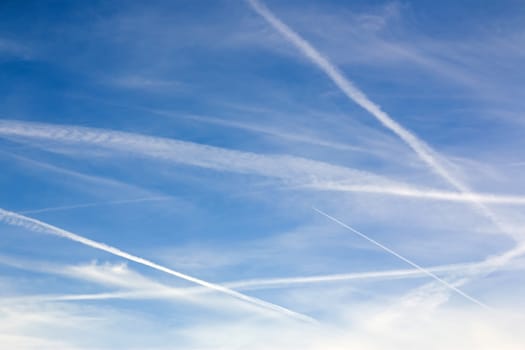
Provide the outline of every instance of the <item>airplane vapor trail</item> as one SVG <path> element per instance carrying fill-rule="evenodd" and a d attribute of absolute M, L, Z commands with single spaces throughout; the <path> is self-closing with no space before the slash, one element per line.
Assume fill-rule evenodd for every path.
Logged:
<path fill-rule="evenodd" d="M 256 174 L 262 176 L 280 179 L 286 183 L 287 187 L 309 188 L 319 190 L 347 191 L 418 198 L 425 199 L 461 202 L 475 201 L 485 203 L 521 205 L 525 204 L 525 197 L 494 194 L 470 193 L 463 193 L 415 187 L 368 172 L 308 159 L 284 155 L 266 155 L 227 149 L 178 140 L 110 130 L 72 126 L 0 120 L 0 135 L 57 142 L 95 145 L 122 152 L 131 152 L 154 159 L 176 162 L 215 170 Z"/>
<path fill-rule="evenodd" d="M 436 280 L 438 282 L 474 303 L 486 309 L 490 309 L 487 305 L 475 298 L 469 295 L 440 277 L 431 271 L 415 263 L 409 259 L 371 238 L 365 234 L 355 229 L 334 217 L 314 207 L 313 210 L 322 215 L 346 229 L 361 237 L 385 251 L 401 260 L 422 272 Z"/>
<path fill-rule="evenodd" d="M 453 202 L 471 202 L 475 201 L 483 203 L 517 205 L 521 205 L 525 204 L 525 197 L 521 196 L 507 195 L 498 195 L 487 193 L 467 193 L 443 191 L 425 188 L 421 188 L 405 186 L 387 186 L 365 185 L 347 185 L 343 183 L 320 182 L 312 183 L 301 187 L 331 191 L 368 193 L 373 194 L 390 195 L 404 197 Z"/>
<path fill-rule="evenodd" d="M 393 119 L 393 118 L 381 109 L 381 107 L 372 101 L 332 63 L 322 54 L 308 42 L 281 20 L 262 3 L 257 0 L 247 0 L 253 9 L 277 31 L 300 51 L 313 63 L 321 69 L 346 96 L 368 112 L 374 117 L 384 126 L 395 134 L 411 148 L 419 157 L 423 161 L 437 174 L 462 193 L 471 195 L 471 191 L 467 186 L 457 179 L 443 166 L 434 150 L 422 140 Z M 474 198 L 472 198 L 472 201 L 480 211 L 494 223 L 496 227 L 505 233 L 512 236 L 511 231 L 492 211 Z"/>
<path fill-rule="evenodd" d="M 220 285 L 202 280 L 171 269 L 148 260 L 134 255 L 103 243 L 92 240 L 41 221 L 36 219 L 5 210 L 0 208 L 0 220 L 11 225 L 23 227 L 32 231 L 50 234 L 71 240 L 125 259 L 180 278 L 202 286 L 209 289 L 226 294 L 238 299 L 260 307 L 264 309 L 269 310 L 292 317 L 299 320 L 315 323 L 316 321 L 310 317 L 260 299 L 243 294 L 236 291 Z"/>
<path fill-rule="evenodd" d="M 372 101 L 353 83 L 345 77 L 343 73 L 313 46 L 283 22 L 264 5 L 257 0 L 247 0 L 253 9 L 277 31 L 307 57 L 313 63 L 325 73 L 332 81 L 346 96 L 372 115 L 385 127 L 394 133 L 412 149 L 424 163 L 428 165 L 435 173 L 445 180 L 457 190 L 471 199 L 471 203 L 482 214 L 501 232 L 513 238 L 517 243 L 515 247 L 499 257 L 500 267 L 516 257 L 525 254 L 525 243 L 522 239 L 515 236 L 514 230 L 495 213 L 475 196 L 471 189 L 447 170 L 440 160 L 437 153 L 421 139 L 397 122 L 378 105 Z M 463 295 L 460 290 L 444 281 L 448 287 Z M 463 279 L 462 284 L 467 283 L 467 279 Z M 465 293 L 464 297 L 471 299 Z M 485 261 L 491 261 L 490 257 Z M 476 299 L 471 300 L 478 303 Z M 471 274 L 470 279 L 474 278 Z M 483 272 L 487 274 L 491 272 Z"/>
<path fill-rule="evenodd" d="M 264 5 L 259 0 L 247 0 L 253 9 L 284 37 L 297 48 L 325 73 L 345 95 L 371 114 L 385 126 L 397 135 L 411 148 L 435 171 L 455 187 L 459 189 L 464 187 L 462 184 L 449 174 L 447 170 L 439 163 L 429 146 L 397 122 L 381 109 L 381 107 L 370 100 L 362 91 L 343 75 L 343 73 L 307 41 L 298 34 L 281 20 Z"/>
<path fill-rule="evenodd" d="M 296 285 L 304 285 L 359 280 L 395 279 L 416 278 L 428 276 L 418 269 L 396 269 L 394 270 L 383 270 L 336 274 L 305 276 L 299 276 L 275 278 L 259 278 L 226 282 L 220 284 L 225 287 L 240 290 L 255 290 L 273 288 L 285 288 Z M 183 288 L 159 285 L 158 286 L 145 288 L 141 287 L 136 290 L 83 294 L 50 295 L 16 297 L 12 300 L 63 301 L 100 300 L 113 299 L 139 299 L 162 298 L 178 298 L 207 293 L 209 289 L 201 287 L 189 287 Z M 435 273 L 443 273 L 468 272 L 488 267 L 485 262 L 474 262 L 468 263 L 425 267 L 426 270 Z M 20 265 L 9 260 L 0 261 L 15 267 L 33 270 L 34 268 L 32 263 L 28 266 L 24 264 Z M 39 266 L 36 271 L 64 274 L 56 269 L 43 269 Z M 67 276 L 78 278 L 76 274 Z"/>

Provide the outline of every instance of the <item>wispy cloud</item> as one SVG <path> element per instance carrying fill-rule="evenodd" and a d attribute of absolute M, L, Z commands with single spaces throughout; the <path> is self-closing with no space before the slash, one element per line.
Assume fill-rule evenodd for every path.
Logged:
<path fill-rule="evenodd" d="M 103 202 L 99 202 L 85 203 L 73 205 L 52 207 L 43 208 L 20 211 L 19 214 L 30 214 L 46 212 L 63 211 L 84 208 L 115 205 L 116 204 L 126 204 L 146 202 L 159 201 L 163 201 L 170 200 L 170 197 L 147 197 L 143 198 L 127 199 L 120 200 L 116 200 Z"/>

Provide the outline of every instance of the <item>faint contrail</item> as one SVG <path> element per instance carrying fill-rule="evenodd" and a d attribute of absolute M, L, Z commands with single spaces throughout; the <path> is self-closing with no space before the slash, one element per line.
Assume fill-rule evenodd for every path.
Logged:
<path fill-rule="evenodd" d="M 197 284 L 207 288 L 213 290 L 232 296 L 238 299 L 269 310 L 301 320 L 311 322 L 316 322 L 315 320 L 307 316 L 257 298 L 251 297 L 220 285 L 208 282 L 185 274 L 160 265 L 143 258 L 130 254 L 119 249 L 84 237 L 30 217 L 11 212 L 0 208 L 0 220 L 11 225 L 23 227 L 36 232 L 42 232 L 65 238 L 82 244 L 146 266 Z"/>
<path fill-rule="evenodd" d="M 434 273 L 417 264 L 387 247 L 375 240 L 369 237 L 363 233 L 353 228 L 334 217 L 314 207 L 313 210 L 333 221 L 346 229 L 363 238 L 387 252 L 419 270 L 420 271 L 431 277 L 448 288 L 454 291 L 462 296 L 467 299 L 483 307 L 483 308 L 490 309 L 488 306 L 475 298 L 467 294 L 461 290 L 438 276 Z"/>
<path fill-rule="evenodd" d="M 173 162 L 222 171 L 227 171 L 245 174 L 254 174 L 279 179 L 296 184 L 308 183 L 315 179 L 334 181 L 346 179 L 354 179 L 359 183 L 368 183 L 373 182 L 387 185 L 390 181 L 380 176 L 366 172 L 318 161 L 287 155 L 266 155 L 223 148 L 191 142 L 110 130 L 63 125 L 55 125 L 40 123 L 0 120 L 0 135 L 7 137 L 25 138 L 75 144 L 86 144 L 102 147 L 121 152 L 132 153 L 154 159 Z"/>
<path fill-rule="evenodd" d="M 198 115 L 182 115 L 173 113 L 168 111 L 158 110 L 152 110 L 148 109 L 149 112 L 160 115 L 171 117 L 182 118 L 195 121 L 223 126 L 233 128 L 241 129 L 267 135 L 290 140 L 334 149 L 369 153 L 373 153 L 369 149 L 342 143 L 324 140 L 314 137 L 306 136 L 300 133 L 292 133 L 281 130 L 274 129 L 270 127 L 251 124 L 241 121 L 234 121 L 230 120 Z"/>
<path fill-rule="evenodd" d="M 51 207 L 38 209 L 19 211 L 19 214 L 32 214 L 37 213 L 59 211 L 68 210 L 82 208 L 102 206 L 109 205 L 120 204 L 135 203 L 151 201 L 158 201 L 169 200 L 173 198 L 160 196 L 158 197 L 148 197 L 131 199 L 123 200 L 117 200 L 102 202 L 95 202 L 79 204 L 75 205 L 63 206 Z"/>
<path fill-rule="evenodd" d="M 403 140 L 432 170 L 444 179 L 459 191 L 470 195 L 471 191 L 467 186 L 457 179 L 441 164 L 435 152 L 422 140 L 401 125 L 385 112 L 381 108 L 380 106 L 370 100 L 361 90 L 345 77 L 343 73 L 313 46 L 283 22 L 263 4 L 257 0 L 247 0 L 251 7 L 285 38 L 297 48 L 326 74 L 333 82 L 346 96 L 371 114 L 384 126 L 390 130 Z M 472 202 L 502 231 L 512 236 L 511 230 L 488 208 L 473 198 Z"/>

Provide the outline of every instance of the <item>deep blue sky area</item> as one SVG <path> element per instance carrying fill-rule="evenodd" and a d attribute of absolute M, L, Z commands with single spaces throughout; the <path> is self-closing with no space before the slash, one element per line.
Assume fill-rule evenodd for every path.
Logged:
<path fill-rule="evenodd" d="M 0 1 L 0 348 L 96 350 L 107 349 L 364 349 L 486 349 L 517 350 L 523 348 L 524 281 L 525 129 L 525 2 L 516 0 L 496 1 L 259 1 Z"/>

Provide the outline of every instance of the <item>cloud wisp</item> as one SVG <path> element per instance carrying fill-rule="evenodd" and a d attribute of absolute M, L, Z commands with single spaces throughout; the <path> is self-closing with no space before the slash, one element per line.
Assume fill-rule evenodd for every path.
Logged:
<path fill-rule="evenodd" d="M 300 133 L 292 133 L 266 126 L 262 126 L 240 121 L 235 121 L 199 115 L 181 115 L 166 111 L 158 110 L 147 110 L 153 113 L 170 117 L 182 118 L 193 121 L 217 125 L 225 127 L 240 129 L 258 133 L 308 144 L 330 148 L 337 150 L 352 151 L 358 152 L 373 153 L 368 149 L 348 144 L 325 140 L 323 139 L 311 136 L 306 136 Z"/>
<path fill-rule="evenodd" d="M 85 203 L 74 205 L 51 207 L 36 209 L 20 211 L 19 210 L 19 214 L 31 214 L 47 212 L 52 212 L 69 210 L 95 207 L 112 205 L 137 203 L 159 201 L 164 201 L 172 199 L 171 197 L 165 197 L 160 196 L 156 197 L 149 197 L 130 199 L 117 200 L 101 202 L 95 202 Z"/>
<path fill-rule="evenodd" d="M 119 249 L 100 242 L 95 241 L 38 220 L 22 215 L 2 209 L 0 209 L 0 220 L 8 224 L 25 228 L 35 232 L 42 232 L 65 238 L 128 260 L 194 283 L 209 289 L 229 295 L 240 300 L 260 307 L 265 310 L 268 310 L 300 320 L 314 323 L 317 322 L 310 317 L 260 299 L 243 294 L 223 286 L 205 281 L 201 279 L 176 271 L 148 260 L 123 251 Z"/>

